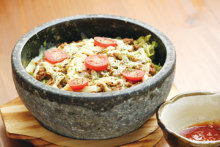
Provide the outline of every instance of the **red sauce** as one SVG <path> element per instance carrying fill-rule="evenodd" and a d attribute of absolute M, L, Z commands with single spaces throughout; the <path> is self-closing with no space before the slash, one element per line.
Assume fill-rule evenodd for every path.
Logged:
<path fill-rule="evenodd" d="M 201 123 L 190 126 L 181 132 L 180 134 L 185 137 L 189 139 L 195 140 L 198 141 L 211 141 L 220 140 L 220 125 L 218 123 L 214 122 L 203 122 L 205 123 Z"/>

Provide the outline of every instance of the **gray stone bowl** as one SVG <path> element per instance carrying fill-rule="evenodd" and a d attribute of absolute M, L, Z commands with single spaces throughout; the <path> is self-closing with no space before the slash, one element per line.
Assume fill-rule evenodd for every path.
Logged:
<path fill-rule="evenodd" d="M 13 50 L 11 59 L 14 84 L 21 99 L 27 108 L 38 121 L 46 128 L 54 132 L 68 137 L 82 139 L 104 139 L 117 137 L 135 130 L 145 123 L 155 112 L 158 107 L 164 102 L 171 88 L 174 79 L 175 63 L 175 51 L 173 46 L 167 37 L 161 32 L 149 25 L 132 19 L 117 16 L 101 15 L 82 15 L 58 19 L 44 24 L 35 28 L 26 34 L 18 41 Z M 111 92 L 97 93 L 88 93 L 64 91 L 45 85 L 34 78 L 25 71 L 25 68 L 32 58 L 38 55 L 40 46 L 47 42 L 48 47 L 58 43 L 75 41 L 80 40 L 86 37 L 90 38 L 96 36 L 114 37 L 131 38 L 137 39 L 140 36 L 150 34 L 152 34 L 152 40 L 156 40 L 159 44 L 156 51 L 154 62 L 163 65 L 162 69 L 153 77 L 147 81 L 133 87 L 123 90 Z"/>

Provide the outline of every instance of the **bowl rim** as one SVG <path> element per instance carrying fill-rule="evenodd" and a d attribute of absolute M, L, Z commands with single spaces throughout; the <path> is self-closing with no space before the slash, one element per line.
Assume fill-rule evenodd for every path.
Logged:
<path fill-rule="evenodd" d="M 184 142 L 189 143 L 195 145 L 211 145 L 220 144 L 220 140 L 214 141 L 198 141 L 189 139 L 185 137 L 184 137 L 178 133 L 177 133 L 174 131 L 173 131 L 166 127 L 166 126 L 163 122 L 161 118 L 161 114 L 163 110 L 166 105 L 171 104 L 178 100 L 182 98 L 187 98 L 187 97 L 203 95 L 212 95 L 217 94 L 213 92 L 201 91 L 196 91 L 194 92 L 188 92 L 179 94 L 175 96 L 169 100 L 165 102 L 160 106 L 156 112 L 156 116 L 158 123 L 158 124 L 162 130 L 168 132 L 168 134 L 171 134 L 177 138 L 178 138 Z"/>
<path fill-rule="evenodd" d="M 14 68 L 15 74 L 18 74 L 26 83 L 31 84 L 34 88 L 42 90 L 52 94 L 61 95 L 66 97 L 73 98 L 72 97 L 81 99 L 81 98 L 85 99 L 90 100 L 94 98 L 98 100 L 103 100 L 114 97 L 122 97 L 137 93 L 147 88 L 153 87 L 159 81 L 163 80 L 171 73 L 172 73 L 175 67 L 176 59 L 176 55 L 174 47 L 169 39 L 161 32 L 155 28 L 147 24 L 134 19 L 120 16 L 111 15 L 91 14 L 86 15 L 79 15 L 61 18 L 50 21 L 34 28 L 23 36 L 16 44 L 12 52 L 11 56 L 11 60 L 12 68 Z M 161 40 L 165 47 L 166 51 L 166 57 L 165 62 L 163 66 L 159 72 L 151 78 L 144 82 L 133 87 L 121 90 L 109 92 L 95 93 L 76 92 L 60 90 L 44 84 L 34 78 L 26 72 L 21 62 L 21 53 L 24 47 L 30 38 L 31 38 L 39 32 L 49 27 L 62 23 L 70 21 L 79 20 L 83 19 L 110 19 L 115 20 L 122 21 L 126 23 L 130 23 L 141 27 L 148 30 L 157 36 Z"/>

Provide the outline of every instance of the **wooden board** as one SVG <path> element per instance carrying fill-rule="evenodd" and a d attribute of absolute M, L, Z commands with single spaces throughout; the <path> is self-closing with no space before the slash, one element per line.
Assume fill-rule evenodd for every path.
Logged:
<path fill-rule="evenodd" d="M 57 146 L 81 146 L 85 147 L 118 146 L 123 145 L 123 147 L 127 147 L 134 146 L 138 147 L 141 146 L 153 146 L 157 144 L 160 140 L 162 136 L 162 133 L 159 127 L 158 127 L 155 115 L 154 115 L 140 128 L 133 132 L 116 138 L 103 140 L 83 140 L 73 139 L 66 137 L 61 136 L 50 131 L 41 126 L 40 124 L 31 114 L 26 108 L 22 102 L 20 98 L 15 98 L 15 99 L 6 104 L 2 105 L 0 109 L 6 132 L 9 138 L 25 140 L 31 143 L 36 146 L 56 147 Z M 175 87 L 173 87 L 168 97 L 168 99 L 177 94 L 177 91 Z"/>

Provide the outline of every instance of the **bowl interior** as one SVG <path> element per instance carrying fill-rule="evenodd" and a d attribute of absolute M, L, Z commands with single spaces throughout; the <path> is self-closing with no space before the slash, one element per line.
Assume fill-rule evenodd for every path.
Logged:
<path fill-rule="evenodd" d="M 46 49 L 60 43 L 66 42 L 71 43 L 69 42 L 81 40 L 85 38 L 92 38 L 96 36 L 102 36 L 115 38 L 117 37 L 128 38 L 132 38 L 137 39 L 138 37 L 148 35 L 149 33 L 152 35 L 151 40 L 155 40 L 158 44 L 155 52 L 157 52 L 153 58 L 153 62 L 157 64 L 163 65 L 165 61 L 166 57 L 166 51 L 165 46 L 159 37 L 158 37 L 152 32 L 143 27 L 133 23 L 126 21 L 110 18 L 96 18 L 90 17 L 92 18 L 82 18 L 70 20 L 53 25 L 51 25 L 32 36 L 24 46 L 21 55 L 22 64 L 25 68 L 32 58 L 38 56 L 40 47 L 46 44 Z"/>
<path fill-rule="evenodd" d="M 199 95 L 184 96 L 179 98 L 178 98 L 171 102 L 166 104 L 161 111 L 161 113 L 160 117 L 161 121 L 167 129 L 178 134 L 179 133 L 184 129 L 191 125 L 192 125 L 203 122 L 210 121 L 219 121 L 220 119 L 220 94 L 212 94 L 204 95 L 201 94 Z"/>

